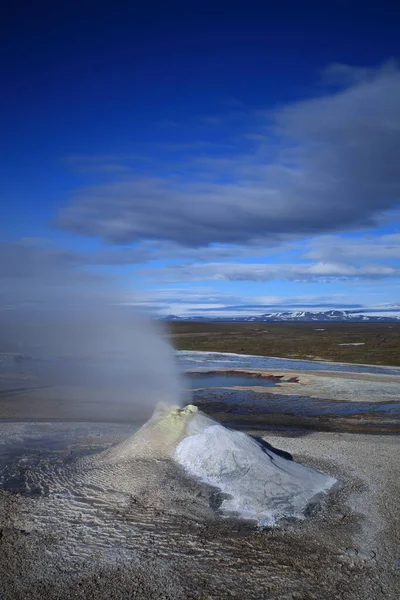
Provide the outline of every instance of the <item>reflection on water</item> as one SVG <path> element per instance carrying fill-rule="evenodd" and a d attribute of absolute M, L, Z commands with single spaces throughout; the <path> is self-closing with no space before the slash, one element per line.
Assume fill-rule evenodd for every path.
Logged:
<path fill-rule="evenodd" d="M 320 370 L 333 371 L 343 371 L 348 372 L 396 375 L 400 376 L 400 367 L 396 367 L 362 366 L 349 364 L 317 362 L 313 361 L 286 359 L 213 352 L 187 351 L 178 351 L 177 354 L 180 365 L 185 371 L 200 368 L 214 369 L 221 368 L 260 369 L 267 369 L 309 371 L 316 371 Z"/>
<path fill-rule="evenodd" d="M 221 374 L 216 373 L 214 374 L 197 375 L 197 376 L 191 374 L 188 379 L 189 389 L 208 388 L 222 388 L 239 386 L 243 386 L 247 387 L 250 386 L 271 387 L 276 385 L 276 382 L 268 379 L 257 378 L 253 378 L 250 376 L 241 375 Z"/>
<path fill-rule="evenodd" d="M 249 414 L 259 415 L 271 413 L 293 414 L 301 416 L 320 416 L 324 415 L 341 416 L 349 416 L 361 414 L 380 415 L 400 415 L 400 402 L 344 402 L 312 398 L 297 395 L 291 396 L 272 394 L 264 394 L 247 390 L 220 390 L 216 392 L 211 392 L 207 390 L 199 390 L 195 392 L 193 402 L 204 410 L 221 411 L 228 411 L 232 414 L 244 415 Z"/>

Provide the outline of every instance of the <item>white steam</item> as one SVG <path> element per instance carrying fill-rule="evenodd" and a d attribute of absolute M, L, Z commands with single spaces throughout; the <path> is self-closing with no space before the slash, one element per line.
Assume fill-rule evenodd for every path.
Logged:
<path fill-rule="evenodd" d="M 149 418 L 159 401 L 173 406 L 184 402 L 181 383 L 173 352 L 166 333 L 159 324 L 132 309 L 103 303 L 96 303 L 93 298 L 91 303 L 82 303 L 78 306 L 52 306 L 51 310 L 35 309 L 9 314 L 1 325 L 1 345 L 0 352 L 9 354 L 15 361 L 14 368 L 24 381 L 40 390 L 35 392 L 37 398 L 59 403 L 64 415 L 66 406 L 70 407 L 69 417 L 74 418 L 74 405 L 85 406 L 85 418 L 108 418 L 114 414 L 115 418 Z M 123 404 L 124 411 L 118 411 Z"/>

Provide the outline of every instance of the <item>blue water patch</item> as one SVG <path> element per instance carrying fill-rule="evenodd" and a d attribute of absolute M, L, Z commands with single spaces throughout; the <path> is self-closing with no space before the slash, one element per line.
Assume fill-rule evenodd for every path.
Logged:
<path fill-rule="evenodd" d="M 279 370 L 316 371 L 322 370 L 327 371 L 339 371 L 359 373 L 365 373 L 395 375 L 400 376 L 400 367 L 384 367 L 365 365 L 355 365 L 348 363 L 339 363 L 321 362 L 256 356 L 214 352 L 188 351 L 177 351 L 177 359 L 182 369 L 186 371 L 203 368 L 210 369 L 238 368 L 242 369 Z"/>
<path fill-rule="evenodd" d="M 400 402 L 344 402 L 314 398 L 297 395 L 264 394 L 250 390 L 228 390 L 213 392 L 206 390 L 199 390 L 194 393 L 193 403 L 199 405 L 204 411 L 208 408 L 216 412 L 229 410 L 230 414 L 249 414 L 256 415 L 272 413 L 289 414 L 303 416 L 337 416 L 341 417 L 364 414 L 379 416 L 400 416 Z"/>
<path fill-rule="evenodd" d="M 276 382 L 268 379 L 256 378 L 249 376 L 220 374 L 216 373 L 214 374 L 207 374 L 196 376 L 189 375 L 186 379 L 190 389 L 205 388 L 222 388 L 240 386 L 245 386 L 247 387 L 252 386 L 271 387 L 276 385 Z"/>

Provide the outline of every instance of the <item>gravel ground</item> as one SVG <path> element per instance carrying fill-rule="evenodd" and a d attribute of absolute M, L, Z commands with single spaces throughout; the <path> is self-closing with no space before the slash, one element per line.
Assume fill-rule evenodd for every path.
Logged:
<path fill-rule="evenodd" d="M 77 462 L 68 467 L 61 462 L 55 470 L 42 467 L 39 475 L 48 486 L 46 493 L 40 496 L 0 492 L 0 598 L 4 600 L 93 598 L 101 600 L 154 599 L 211 599 L 236 598 L 242 600 L 280 599 L 329 600 L 381 600 L 399 597 L 399 495 L 398 437 L 327 433 L 315 433 L 300 437 L 269 435 L 265 438 L 276 447 L 291 452 L 296 459 L 334 475 L 342 485 L 324 501 L 311 506 L 307 518 L 302 521 L 287 521 L 277 528 L 260 530 L 250 522 L 221 518 L 216 512 L 220 499 L 215 490 L 191 480 L 169 460 L 140 461 L 110 472 Z M 82 497 L 83 485 L 90 496 Z"/>
<path fill-rule="evenodd" d="M 353 537 L 353 556 L 372 557 L 382 572 L 381 579 L 382 586 L 389 594 L 391 577 L 400 585 L 400 525 L 398 517 L 400 509 L 400 471 L 399 460 L 400 438 L 396 436 L 365 435 L 342 433 L 324 433 L 316 432 L 302 438 L 282 438 L 275 436 L 268 438 L 276 445 L 284 445 L 286 450 L 292 453 L 299 459 L 323 468 L 324 460 L 334 464 L 340 478 L 339 472 L 345 473 L 350 491 L 347 502 L 352 513 L 362 515 L 362 527 Z M 383 583 L 384 578 L 388 578 L 387 584 Z M 394 586 L 393 593 L 397 590 Z"/>

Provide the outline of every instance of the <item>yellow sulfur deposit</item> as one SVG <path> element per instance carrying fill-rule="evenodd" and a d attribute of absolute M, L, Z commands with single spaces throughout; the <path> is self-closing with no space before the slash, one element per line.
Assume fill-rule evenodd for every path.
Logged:
<path fill-rule="evenodd" d="M 172 407 L 166 404 L 160 404 L 157 407 L 151 419 L 146 423 L 132 436 L 117 446 L 105 452 L 103 457 L 110 461 L 119 462 L 125 460 L 129 460 L 135 457 L 152 458 L 168 456 L 176 446 L 187 434 L 186 429 L 188 423 L 194 415 L 198 413 L 197 407 L 193 405 L 188 405 L 183 408 L 177 407 Z"/>

